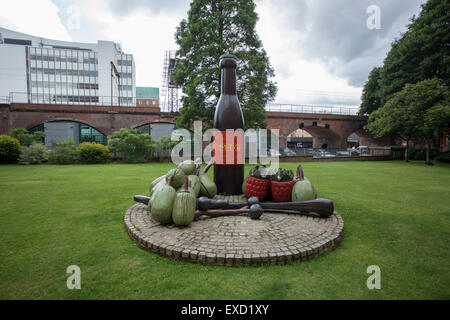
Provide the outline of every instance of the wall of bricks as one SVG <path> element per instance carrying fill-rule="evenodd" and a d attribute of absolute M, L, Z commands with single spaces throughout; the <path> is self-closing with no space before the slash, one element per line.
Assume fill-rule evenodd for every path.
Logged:
<path fill-rule="evenodd" d="M 173 123 L 174 114 L 162 113 L 159 107 L 120 107 L 77 105 L 51 105 L 14 104 L 10 105 L 0 105 L 0 134 L 7 134 L 11 129 L 19 127 L 29 129 L 48 121 L 74 121 L 88 125 L 96 129 L 105 135 L 109 135 L 121 128 L 134 128 L 151 123 L 160 122 Z M 286 145 L 286 139 L 289 134 L 298 129 L 300 124 L 303 123 L 303 128 L 313 136 L 313 148 L 320 148 L 325 144 L 330 148 L 337 148 L 343 150 L 347 149 L 347 137 L 355 131 L 362 138 L 361 145 L 376 146 L 390 145 L 390 139 L 375 139 L 367 132 L 362 129 L 368 118 L 363 116 L 341 115 L 313 114 L 275 112 L 267 112 L 268 129 L 279 129 L 280 148 L 284 149 Z"/>

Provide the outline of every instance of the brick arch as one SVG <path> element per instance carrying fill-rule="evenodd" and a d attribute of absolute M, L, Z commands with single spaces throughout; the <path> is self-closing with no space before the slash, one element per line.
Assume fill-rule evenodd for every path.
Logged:
<path fill-rule="evenodd" d="M 141 127 L 141 126 L 150 125 L 156 123 L 164 123 L 176 125 L 177 124 L 173 121 L 165 119 L 153 119 L 151 120 L 146 120 L 139 123 L 131 126 L 131 129 L 135 129 Z"/>
<path fill-rule="evenodd" d="M 102 134 L 106 136 L 109 135 L 102 131 L 104 130 L 98 128 L 94 125 L 86 121 L 80 119 L 68 117 L 58 117 L 50 120 L 43 120 L 37 121 L 26 127 L 27 130 L 31 130 L 33 128 L 45 123 L 50 122 L 73 122 L 83 124 L 89 126 L 98 131 Z"/>
<path fill-rule="evenodd" d="M 325 114 L 312 114 L 294 113 L 272 112 L 267 112 L 268 124 L 268 128 L 279 128 L 280 132 L 280 147 L 284 148 L 286 145 L 286 140 L 288 135 L 299 128 L 301 123 L 303 123 L 303 129 L 310 133 L 313 138 L 313 148 L 320 148 L 325 142 L 329 148 L 347 149 L 347 137 L 353 132 L 362 128 L 367 123 L 367 117 L 360 116 Z"/>

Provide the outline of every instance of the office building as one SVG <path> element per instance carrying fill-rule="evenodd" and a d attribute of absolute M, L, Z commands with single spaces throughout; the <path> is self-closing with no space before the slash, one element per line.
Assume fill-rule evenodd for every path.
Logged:
<path fill-rule="evenodd" d="M 74 104 L 136 106 L 135 65 L 133 55 L 124 53 L 119 44 L 109 41 L 99 41 L 95 44 L 80 43 L 52 40 L 25 34 L 6 29 L 0 27 L 0 97 L 7 97 L 11 102 L 22 103 L 49 104 Z M 116 76 L 116 70 L 120 77 Z"/>

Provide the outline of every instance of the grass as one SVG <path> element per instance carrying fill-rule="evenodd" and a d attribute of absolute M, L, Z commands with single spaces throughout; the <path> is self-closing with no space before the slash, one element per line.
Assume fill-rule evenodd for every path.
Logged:
<path fill-rule="evenodd" d="M 450 293 L 450 219 L 450 165 L 425 166 L 422 162 L 354 162 L 304 163 L 304 170 L 318 190 L 320 197 L 332 199 L 345 222 L 345 238 L 336 250 L 306 262 L 295 262 L 286 266 L 271 266 L 231 268 L 199 265 L 174 261 L 139 249 L 124 232 L 123 219 L 125 211 L 133 204 L 132 195 L 146 194 L 150 181 L 170 169 L 172 164 L 64 166 L 0 166 L 0 299 L 450 299 Z M 81 269 L 81 290 L 68 290 L 66 285 L 68 265 L 78 265 Z M 368 290 L 365 283 L 369 275 L 366 271 L 369 265 L 378 265 L 381 269 L 381 290 Z M 282 164 L 294 170 L 296 163 Z"/>

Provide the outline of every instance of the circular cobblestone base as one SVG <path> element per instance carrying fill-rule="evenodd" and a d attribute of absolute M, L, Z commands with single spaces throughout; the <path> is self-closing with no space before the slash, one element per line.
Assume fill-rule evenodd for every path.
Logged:
<path fill-rule="evenodd" d="M 162 225 L 153 220 L 145 205 L 141 204 L 135 204 L 126 212 L 124 220 L 126 229 L 131 239 L 135 241 L 143 249 L 178 260 L 182 260 L 207 264 L 232 266 L 237 265 L 250 265 L 265 262 L 277 264 L 283 264 L 296 260 L 306 260 L 332 250 L 339 244 L 343 236 L 344 223 L 340 215 L 336 212 L 330 217 L 326 219 L 315 218 L 292 214 L 264 213 L 259 220 L 252 220 L 246 215 L 217 217 L 215 218 L 203 217 L 186 227 L 178 227 L 174 225 Z"/>

